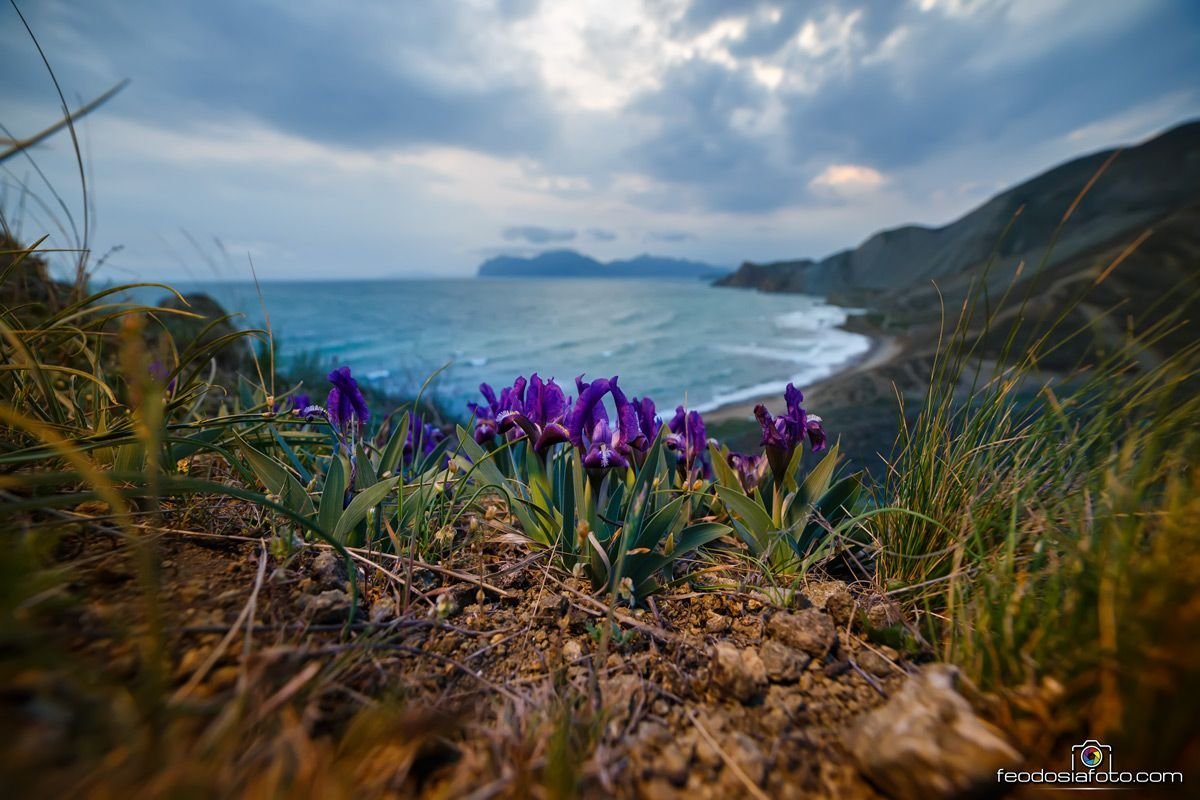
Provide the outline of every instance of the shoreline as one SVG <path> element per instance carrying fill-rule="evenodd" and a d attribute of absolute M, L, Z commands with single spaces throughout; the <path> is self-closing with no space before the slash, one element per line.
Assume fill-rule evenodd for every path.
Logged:
<path fill-rule="evenodd" d="M 906 351 L 900 337 L 875 332 L 860 331 L 854 331 L 870 338 L 870 346 L 866 351 L 850 359 L 832 374 L 808 386 L 798 387 L 804 392 L 806 407 L 810 402 L 819 407 L 823 389 L 850 376 L 876 369 L 892 362 Z M 764 403 L 774 414 L 777 406 L 782 411 L 783 399 L 781 392 L 726 404 L 704 414 L 705 419 L 714 423 L 737 421 L 754 421 L 754 406 Z"/>

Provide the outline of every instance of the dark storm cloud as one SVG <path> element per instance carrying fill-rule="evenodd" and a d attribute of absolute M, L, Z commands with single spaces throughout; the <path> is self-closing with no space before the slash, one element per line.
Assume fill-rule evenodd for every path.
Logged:
<path fill-rule="evenodd" d="M 68 12 L 53 2 L 25 9 L 35 32 L 40 31 L 65 84 L 89 92 L 99 91 L 104 80 L 129 77 L 135 80 L 124 106 L 152 119 L 177 114 L 210 121 L 215 117 L 256 118 L 275 128 L 310 139 L 347 147 L 366 148 L 422 143 L 460 145 L 498 154 L 535 153 L 554 135 L 555 119 L 533 68 L 506 74 L 475 49 L 479 22 L 464 6 L 448 3 L 406 3 L 357 7 L 352 15 L 340 6 L 307 3 L 279 4 L 124 1 L 110 0 L 79 5 Z M 36 56 L 9 8 L 4 8 L 0 71 L 13 79 L 14 91 L 45 96 L 47 83 Z M 104 61 L 74 59 L 77 41 L 103 42 Z M 536 3 L 506 2 L 498 12 L 516 16 L 536 10 Z"/>
<path fill-rule="evenodd" d="M 508 241 L 524 241 L 534 244 L 557 243 L 572 241 L 577 237 L 577 231 L 570 229 L 562 229 L 558 230 L 534 225 L 509 226 L 502 231 L 502 238 Z"/>

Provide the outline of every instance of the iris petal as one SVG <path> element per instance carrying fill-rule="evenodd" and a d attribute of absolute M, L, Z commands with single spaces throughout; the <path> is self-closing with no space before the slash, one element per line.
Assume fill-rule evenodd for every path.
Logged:
<path fill-rule="evenodd" d="M 589 383 L 583 383 L 581 377 L 576 379 L 580 394 L 573 411 L 569 427 L 571 444 L 582 450 L 586 449 L 583 437 L 585 432 L 591 432 L 599 421 L 603 421 L 607 426 L 607 413 L 603 412 L 602 399 L 610 390 L 610 380 L 601 378 Z"/>
<path fill-rule="evenodd" d="M 546 425 L 542 430 L 540 435 L 536 441 L 534 447 L 536 453 L 545 453 L 550 447 L 569 440 L 569 432 L 561 423 L 553 422 Z"/>

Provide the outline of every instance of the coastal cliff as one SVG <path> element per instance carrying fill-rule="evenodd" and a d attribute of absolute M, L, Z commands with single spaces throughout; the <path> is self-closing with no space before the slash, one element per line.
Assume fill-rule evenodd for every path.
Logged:
<path fill-rule="evenodd" d="M 1174 128 L 1143 143 L 1120 151 L 1102 151 L 1066 162 L 993 197 L 954 222 L 939 228 L 910 225 L 875 233 L 856 248 L 841 251 L 820 260 L 801 259 L 762 264 L 746 262 L 734 273 L 717 281 L 716 285 L 776 292 L 800 292 L 842 299 L 855 304 L 887 307 L 913 305 L 914 300 L 927 300 L 931 281 L 955 294 L 995 256 L 989 283 L 1005 284 L 1022 261 L 1029 271 L 1044 260 L 1046 270 L 1058 267 L 1123 239 L 1128 241 L 1200 201 L 1200 120 Z M 1067 209 L 1104 164 L 1108 166 L 1071 213 L 1069 221 L 1058 230 Z M 918 297 L 904 297 L 912 289 Z"/>

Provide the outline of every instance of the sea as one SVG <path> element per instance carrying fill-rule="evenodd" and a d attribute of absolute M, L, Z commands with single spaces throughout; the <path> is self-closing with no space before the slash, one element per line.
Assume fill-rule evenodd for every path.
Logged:
<path fill-rule="evenodd" d="M 553 377 L 572 395 L 575 376 L 619 378 L 628 396 L 651 396 L 662 413 L 682 403 L 701 412 L 783 391 L 789 381 L 802 388 L 835 372 L 870 349 L 870 339 L 838 328 L 856 310 L 834 306 L 817 297 L 714 287 L 700 281 L 492 279 L 454 279 L 293 282 L 178 284 L 179 291 L 206 291 L 249 328 L 269 325 L 276 341 L 276 360 L 283 368 L 300 357 L 350 367 L 358 380 L 410 397 L 438 369 L 428 391 L 449 410 L 480 399 L 478 385 L 509 386 L 517 375 Z"/>

